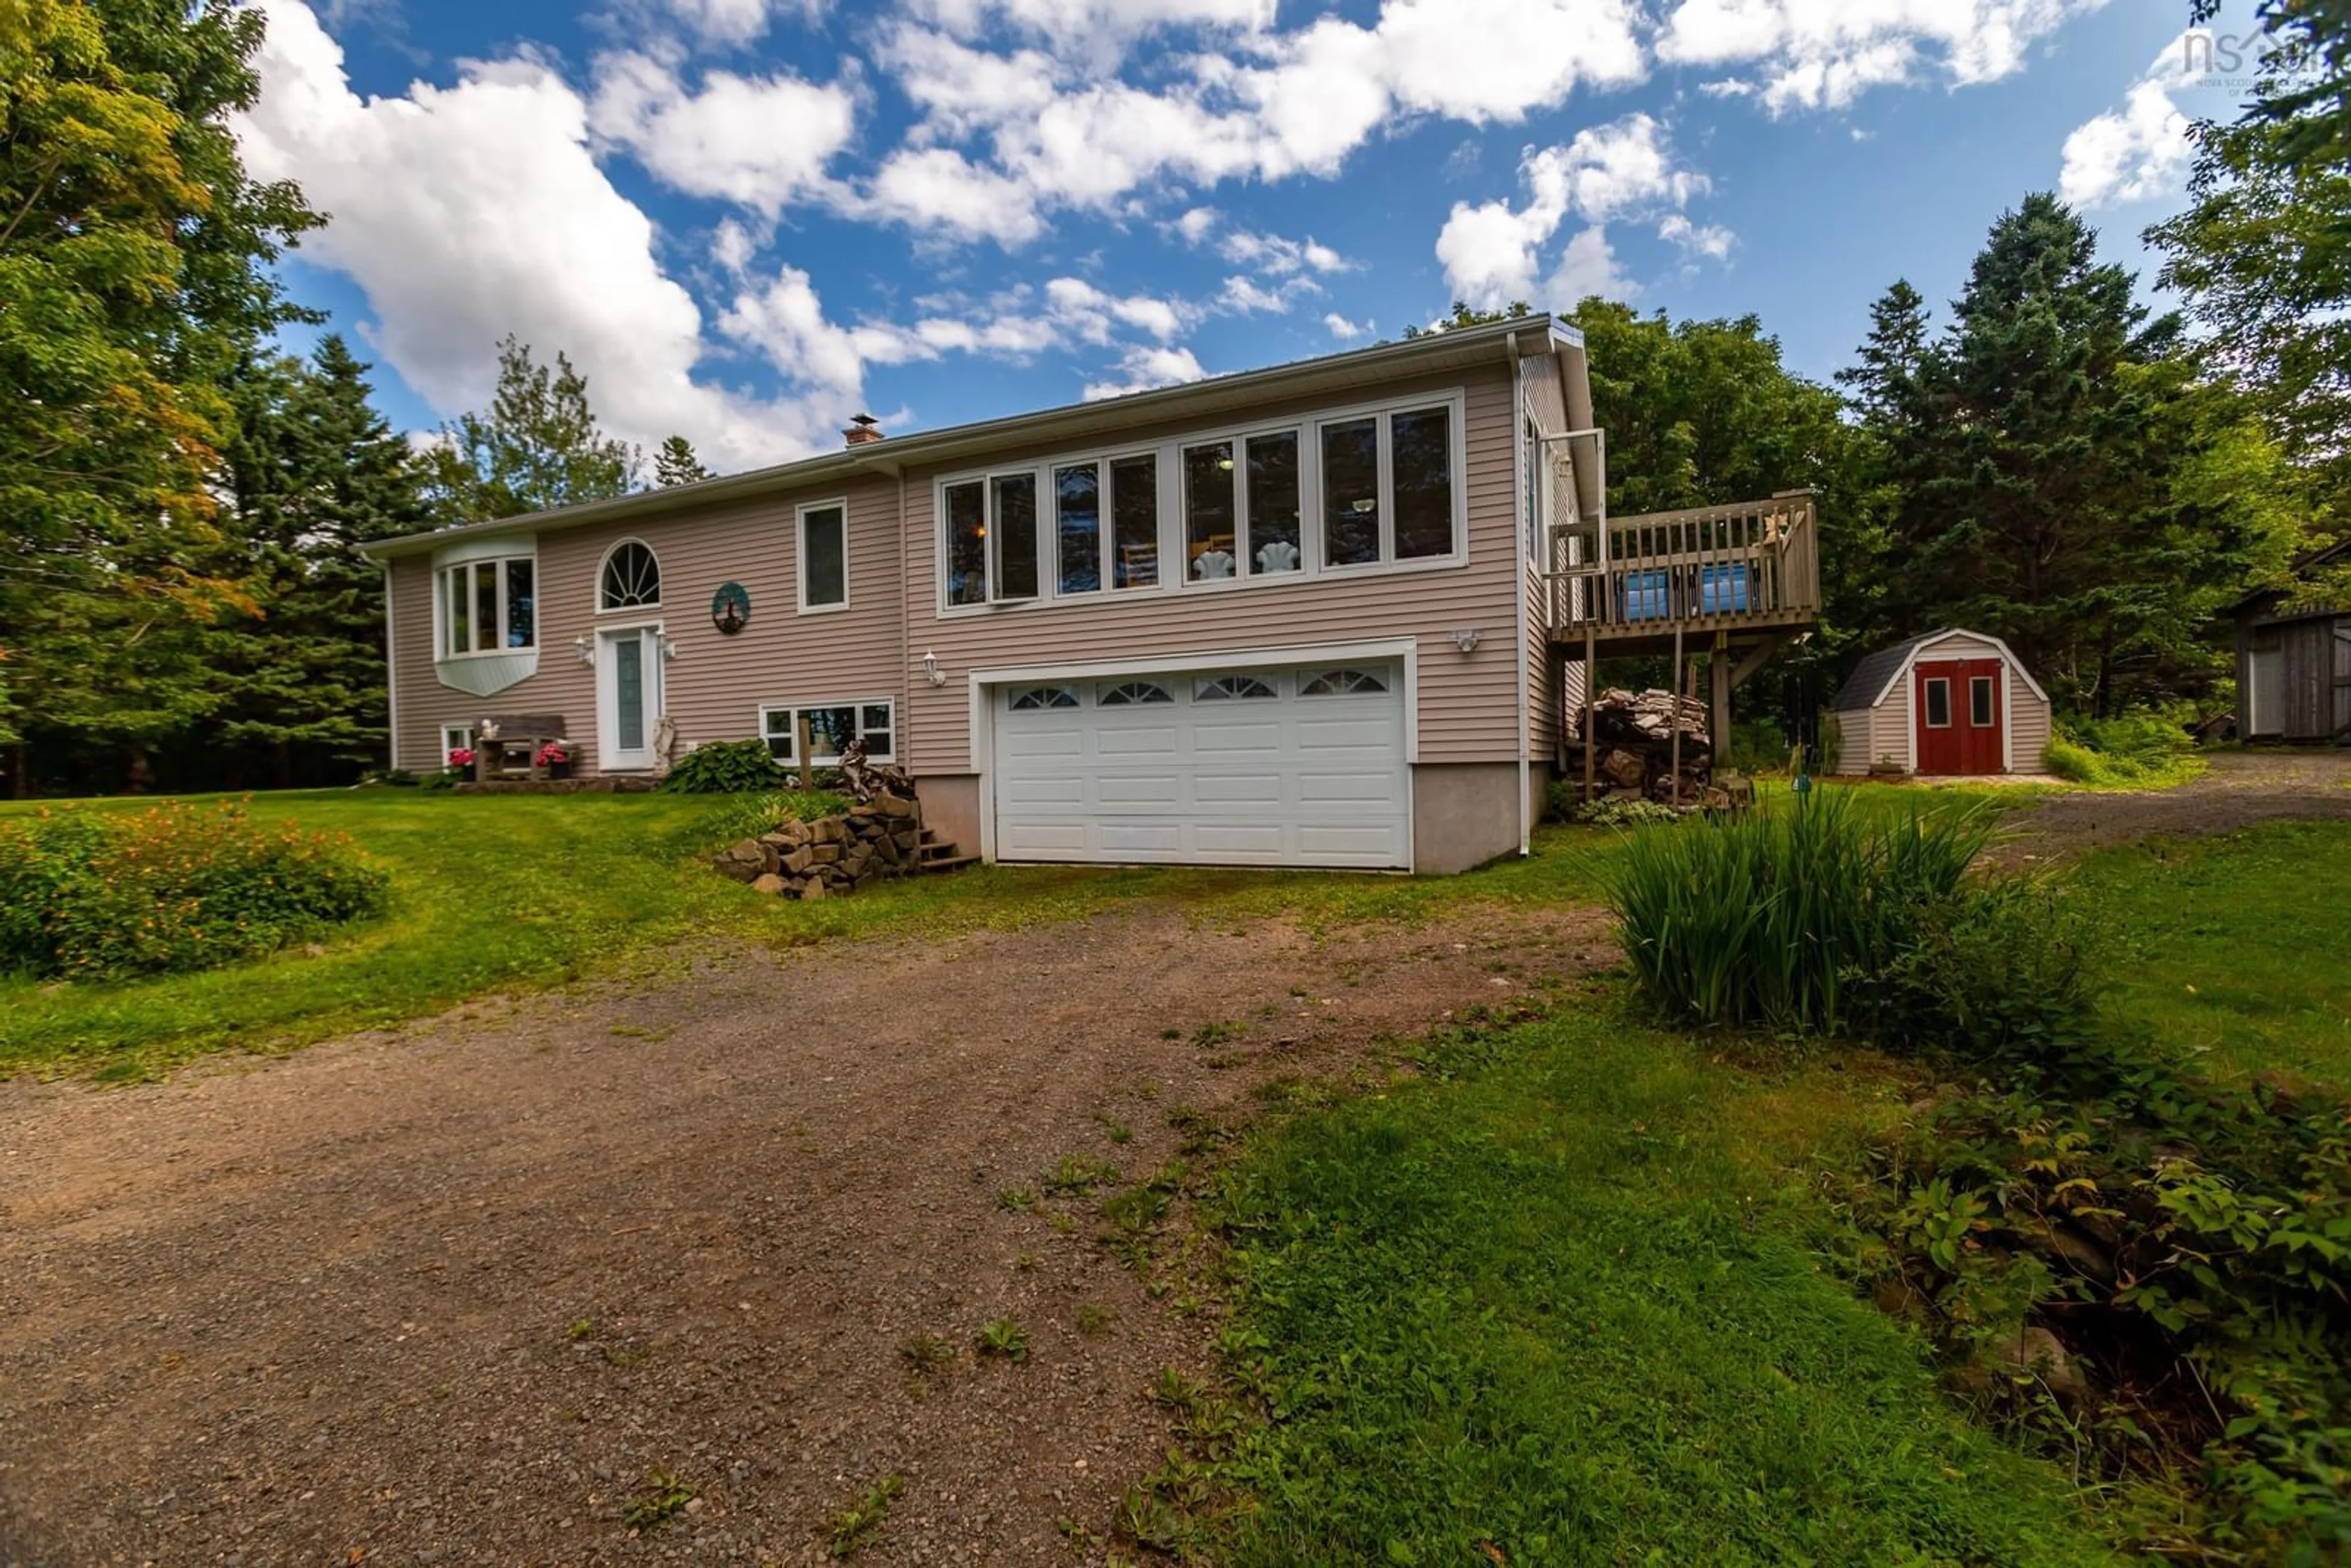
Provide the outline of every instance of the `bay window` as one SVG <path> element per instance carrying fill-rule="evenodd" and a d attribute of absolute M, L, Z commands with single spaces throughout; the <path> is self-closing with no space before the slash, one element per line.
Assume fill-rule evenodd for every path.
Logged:
<path fill-rule="evenodd" d="M 439 656 L 446 658 L 536 648 L 535 560 L 524 557 L 473 560 L 444 568 L 437 575 L 437 596 L 441 625 Z"/>

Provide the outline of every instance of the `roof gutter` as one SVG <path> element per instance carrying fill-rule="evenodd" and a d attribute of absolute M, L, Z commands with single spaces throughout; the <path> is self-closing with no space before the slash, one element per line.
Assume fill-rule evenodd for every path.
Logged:
<path fill-rule="evenodd" d="M 1113 433 L 1123 427 L 1158 423 L 1196 405 L 1206 407 L 1330 380 L 1342 383 L 1363 371 L 1407 368 L 1416 361 L 1474 361 L 1491 351 L 1517 362 L 1521 333 L 1558 331 L 1560 325 L 1546 315 L 1430 334 L 1341 353 L 1087 403 L 1072 404 L 862 444 L 747 473 L 388 539 L 363 546 L 361 555 L 378 561 L 427 551 L 456 539 L 485 535 L 568 528 L 612 519 L 650 517 L 709 503 L 750 497 L 872 472 L 898 476 L 911 466 L 1012 445 L 1015 442 Z"/>

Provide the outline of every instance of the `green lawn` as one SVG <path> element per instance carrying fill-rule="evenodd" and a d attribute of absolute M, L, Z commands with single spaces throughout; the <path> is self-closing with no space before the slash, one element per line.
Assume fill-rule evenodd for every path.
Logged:
<path fill-rule="evenodd" d="M 2082 864 L 2076 884 L 2079 894 L 2112 913 L 2116 1008 L 2179 1043 L 2204 1051 L 2216 1072 L 2240 1078 L 2272 1069 L 2351 1084 L 2351 823 L 2273 823 L 2218 839 L 2150 843 L 2102 852 Z"/>
<path fill-rule="evenodd" d="M 696 937 L 785 946 L 889 931 L 933 931 L 1073 919 L 1134 897 L 1179 901 L 1218 921 L 1290 912 L 1323 925 L 1410 919 L 1470 899 L 1541 904 L 1597 900 L 1601 871 L 1623 835 L 1593 829 L 1545 829 L 1533 856 L 1454 879 L 1186 869 L 998 868 L 883 885 L 852 898 L 806 904 L 766 899 L 708 873 L 695 859 L 720 801 L 664 795 L 463 796 L 404 789 L 269 793 L 253 798 L 255 817 L 346 833 L 394 878 L 394 912 L 385 920 L 335 939 L 319 957 L 296 952 L 212 972 L 118 984 L 60 986 L 0 978 L 0 1073 L 75 1071 L 103 1079 L 143 1077 L 196 1054 L 225 1049 L 282 1050 L 340 1032 L 405 1021 L 489 990 L 532 988 L 653 961 Z M 1953 809 L 1980 797 L 1966 791 L 1857 790 L 1872 811 Z M 76 802 L 75 809 L 133 810 L 145 800 Z M 0 825 L 11 815 L 62 803 L 0 803 Z"/>
<path fill-rule="evenodd" d="M 1235 1563 L 2068 1563 L 2112 1561 L 2058 1469 L 2013 1453 L 1945 1402 L 1916 1340 L 1821 1269 L 1802 1233 L 1812 1201 L 1790 1187 L 1804 1165 L 1869 1121 L 1889 1091 L 1865 1062 L 1844 1058 L 1776 1074 L 1725 1064 L 1690 1039 L 1646 1029 L 1611 998 L 1574 997 L 1554 1017 L 1435 1057 L 1453 1071 L 1305 1113 L 1253 1138 L 1231 1174 L 1228 1216 L 1238 1249 L 1236 1343 L 1268 1359 L 1282 1418 L 1249 1437 L 1225 1473 L 1254 1500 L 1226 1527 L 1220 1559 Z"/>

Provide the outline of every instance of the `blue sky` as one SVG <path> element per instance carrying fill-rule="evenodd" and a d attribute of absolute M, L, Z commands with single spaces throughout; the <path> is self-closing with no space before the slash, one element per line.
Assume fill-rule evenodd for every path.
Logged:
<path fill-rule="evenodd" d="M 1394 336 L 1458 298 L 1566 306 L 1593 289 L 1678 317 L 1757 314 L 1801 372 L 1825 379 L 1847 360 L 1883 287 L 1906 276 L 1939 307 L 1956 292 L 1990 222 L 2032 189 L 2058 188 L 2102 226 L 2109 254 L 2153 273 L 2138 231 L 2178 208 L 2187 167 L 2183 117 L 2226 113 L 2242 93 L 2181 46 L 2187 0 L 608 0 L 590 7 L 393 0 L 268 0 L 263 99 L 239 130 L 256 172 L 296 179 L 335 221 L 287 264 L 294 288 L 374 360 L 386 413 L 416 431 L 486 399 L 502 332 L 574 357 L 608 425 L 643 444 L 680 431 L 724 470 L 784 460 L 833 444 L 847 417 L 867 408 L 904 431 L 1281 361 Z M 2245 0 L 2215 30 L 2247 32 Z"/>

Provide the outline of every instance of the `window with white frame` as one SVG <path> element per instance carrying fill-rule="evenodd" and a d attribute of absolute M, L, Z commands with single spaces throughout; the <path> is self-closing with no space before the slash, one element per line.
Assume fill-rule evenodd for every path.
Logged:
<path fill-rule="evenodd" d="M 442 726 L 441 734 L 441 755 L 445 763 L 455 752 L 473 750 L 473 731 L 470 726 Z"/>
<path fill-rule="evenodd" d="M 1185 589 L 1290 579 L 1357 568 L 1455 565 L 1466 555 L 1461 401 L 1457 396 L 1308 417 L 1299 423 L 1238 427 L 1176 437 L 1151 452 L 1047 458 L 1007 470 L 946 478 L 938 486 L 942 603 L 949 609 L 1068 599 L 1133 589 Z M 1160 486 L 1164 477 L 1172 515 L 1162 521 Z"/>
<path fill-rule="evenodd" d="M 835 502 L 800 507 L 798 512 L 800 607 L 803 611 L 845 609 L 849 602 L 848 564 L 845 503 Z"/>
<path fill-rule="evenodd" d="M 1319 428 L 1325 566 L 1335 569 L 1457 557 L 1462 552 L 1461 517 L 1454 458 L 1455 411 L 1449 404 L 1325 422 Z"/>
<path fill-rule="evenodd" d="M 1039 595 L 1039 505 L 1037 471 L 1023 470 L 943 486 L 943 515 L 946 535 L 946 603 L 957 606 L 1035 600 Z"/>
<path fill-rule="evenodd" d="M 536 648 L 535 561 L 527 556 L 465 561 L 442 569 L 437 575 L 442 658 Z"/>
<path fill-rule="evenodd" d="M 777 761 L 788 767 L 799 766 L 798 737 L 800 719 L 806 718 L 810 737 L 809 764 L 813 767 L 835 766 L 852 740 L 862 740 L 869 762 L 894 762 L 894 701 L 883 700 L 792 706 L 765 705 L 759 709 L 761 735 Z"/>
<path fill-rule="evenodd" d="M 608 553 L 600 574 L 599 611 L 659 607 L 661 601 L 661 578 L 658 559 L 651 549 L 640 541 L 632 539 L 622 541 Z"/>

